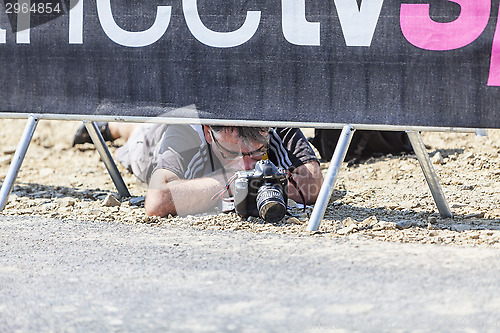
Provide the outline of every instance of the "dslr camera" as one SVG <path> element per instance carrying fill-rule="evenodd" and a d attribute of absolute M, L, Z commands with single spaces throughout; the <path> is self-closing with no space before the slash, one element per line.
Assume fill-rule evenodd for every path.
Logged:
<path fill-rule="evenodd" d="M 285 216 L 287 209 L 287 199 L 288 201 L 287 186 L 288 182 L 286 173 L 284 169 L 278 168 L 270 160 L 261 160 L 256 163 L 254 170 L 236 172 L 237 177 L 235 181 L 234 196 L 235 212 L 244 217 L 253 216 L 257 217 L 259 216 L 267 222 L 273 223 L 279 221 Z"/>

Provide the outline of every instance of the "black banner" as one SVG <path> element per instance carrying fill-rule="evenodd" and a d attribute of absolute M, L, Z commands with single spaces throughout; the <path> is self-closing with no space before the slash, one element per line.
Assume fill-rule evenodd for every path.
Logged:
<path fill-rule="evenodd" d="M 0 15 L 0 112 L 92 115 L 193 117 L 193 113 L 172 109 L 196 105 L 198 118 L 207 119 L 251 120 L 329 123 L 377 124 L 428 126 L 500 128 L 500 115 L 496 110 L 500 92 L 500 32 L 496 34 L 499 0 L 466 0 L 402 1 L 380 0 L 146 0 L 142 1 L 92 0 L 4 0 Z"/>

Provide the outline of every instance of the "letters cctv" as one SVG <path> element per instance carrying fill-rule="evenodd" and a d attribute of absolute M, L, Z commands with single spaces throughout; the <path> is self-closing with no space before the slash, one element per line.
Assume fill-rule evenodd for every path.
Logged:
<path fill-rule="evenodd" d="M 471 43 L 479 37 L 488 24 L 491 8 L 491 0 L 447 0 L 461 5 L 460 16 L 454 21 L 446 23 L 439 23 L 432 20 L 429 14 L 429 4 L 401 4 L 400 17 L 401 30 L 407 41 L 415 46 L 426 50 L 441 51 L 461 48 Z M 370 46 L 384 0 L 363 0 L 359 8 L 356 0 L 334 0 L 345 41 L 347 46 Z M 203 44 L 218 48 L 228 48 L 242 45 L 253 37 L 259 26 L 261 15 L 261 11 L 247 11 L 245 21 L 238 29 L 228 32 L 217 32 L 205 27 L 198 13 L 197 0 L 182 0 L 182 7 L 186 23 L 193 36 Z M 158 6 L 154 23 L 145 31 L 127 31 L 118 26 L 112 14 L 111 0 L 96 0 L 98 17 L 105 34 L 115 43 L 128 47 L 143 47 L 153 44 L 163 36 L 169 25 L 171 17 L 171 6 Z M 282 0 L 282 29 L 285 38 L 290 44 L 320 46 L 320 22 L 308 22 L 305 13 L 305 0 Z M 83 0 L 70 0 L 69 25 L 69 44 L 83 44 Z M 500 48 L 493 47 L 488 85 L 500 86 Z M 18 13 L 18 28 L 20 21 L 27 28 L 16 33 L 16 43 L 25 44 L 30 42 L 29 13 Z M 0 43 L 6 43 L 6 31 L 0 28 Z M 500 43 L 498 23 L 493 45 Z M 30 3 L 30 0 L 19 0 L 20 3 Z"/>

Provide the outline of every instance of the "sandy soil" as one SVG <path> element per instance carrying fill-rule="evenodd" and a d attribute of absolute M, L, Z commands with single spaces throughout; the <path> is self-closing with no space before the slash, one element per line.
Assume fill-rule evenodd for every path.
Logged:
<path fill-rule="evenodd" d="M 493 247 L 500 247 L 500 130 L 489 130 L 487 136 L 459 133 L 422 133 L 454 217 L 449 219 L 440 218 L 415 155 L 376 157 L 357 165 L 344 164 L 337 180 L 334 193 L 319 231 L 312 233 L 314 237 L 375 239 L 381 241 Z M 39 124 L 6 207 L 0 214 L 22 216 L 31 215 L 73 220 L 117 221 L 123 223 L 172 224 L 207 229 L 277 233 L 306 236 L 311 234 L 305 231 L 309 215 L 294 210 L 295 216 L 276 224 L 269 224 L 257 218 L 243 220 L 234 214 L 204 215 L 165 218 L 147 217 L 144 213 L 142 197 L 146 191 L 124 168 L 119 167 L 133 199 L 121 198 L 117 205 L 106 205 L 108 194 L 118 197 L 116 190 L 96 150 L 89 143 L 72 149 L 71 144 L 78 122 L 41 120 Z M 0 180 L 4 178 L 24 127 L 25 120 L 1 119 L 0 124 Z M 117 141 L 110 148 L 112 153 L 124 141 Z M 329 163 L 322 163 L 322 167 L 325 173 Z"/>

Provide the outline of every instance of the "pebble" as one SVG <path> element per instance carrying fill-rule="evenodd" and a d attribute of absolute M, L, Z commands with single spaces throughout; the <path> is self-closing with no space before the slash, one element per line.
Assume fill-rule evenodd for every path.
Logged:
<path fill-rule="evenodd" d="M 475 155 L 471 152 L 468 152 L 464 154 L 463 157 L 464 159 L 468 159 L 473 157 Z"/>
<path fill-rule="evenodd" d="M 104 200 L 103 201 L 102 205 L 106 207 L 114 207 L 119 206 L 121 205 L 120 201 L 113 196 L 114 195 L 108 194 Z"/>
<path fill-rule="evenodd" d="M 357 229 L 355 225 L 350 225 L 350 226 L 342 228 L 336 231 L 338 235 L 347 235 L 351 233 Z"/>
<path fill-rule="evenodd" d="M 480 238 L 480 234 L 477 232 L 472 232 L 474 233 L 470 233 L 469 237 L 472 239 L 478 239 Z"/>
<path fill-rule="evenodd" d="M 398 204 L 394 203 L 389 203 L 385 205 L 386 208 L 392 210 L 396 209 L 400 206 Z"/>
<path fill-rule="evenodd" d="M 431 217 L 428 217 L 428 222 L 433 224 L 437 223 L 437 218 L 433 216 L 429 216 Z"/>
<path fill-rule="evenodd" d="M 456 203 L 457 202 L 453 203 L 450 203 L 450 208 L 462 208 L 467 206 L 467 204 L 460 203 Z"/>
<path fill-rule="evenodd" d="M 415 204 L 409 201 L 403 201 L 405 202 L 401 202 L 399 207 L 405 210 L 408 210 L 413 208 Z"/>
<path fill-rule="evenodd" d="M 372 230 L 376 231 L 381 230 L 394 230 L 398 229 L 397 226 L 398 225 L 394 222 L 380 221 L 372 227 Z"/>
<path fill-rule="evenodd" d="M 348 218 L 342 221 L 342 225 L 346 227 L 355 226 L 357 226 L 358 222 L 352 218 L 350 217 L 348 217 Z"/>
<path fill-rule="evenodd" d="M 466 218 L 483 218 L 485 217 L 485 213 L 483 212 L 473 212 L 475 213 L 470 213 L 464 216 Z"/>
<path fill-rule="evenodd" d="M 11 155 L 15 153 L 16 151 L 16 147 L 7 147 L 3 149 L 3 153 L 7 155 Z"/>
<path fill-rule="evenodd" d="M 121 212 L 127 213 L 132 209 L 130 208 L 132 207 L 128 206 L 122 204 L 120 205 L 118 210 Z"/>
<path fill-rule="evenodd" d="M 444 159 L 441 153 L 439 152 L 437 152 L 431 159 L 432 163 L 435 164 L 442 164 L 444 163 Z"/>
<path fill-rule="evenodd" d="M 260 221 L 260 219 L 256 217 L 250 216 L 248 218 L 247 216 L 247 221 L 253 223 L 259 223 Z"/>
<path fill-rule="evenodd" d="M 301 224 L 301 221 L 295 217 L 291 217 L 287 219 L 286 222 L 288 224 Z"/>
<path fill-rule="evenodd" d="M 377 218 L 377 217 L 372 215 L 361 222 L 361 226 L 365 228 L 369 227 L 373 227 L 375 225 L 379 222 Z"/>
<path fill-rule="evenodd" d="M 411 221 L 407 220 L 403 220 L 396 223 L 396 226 L 400 229 L 407 229 L 412 227 L 415 226 L 415 223 Z"/>
<path fill-rule="evenodd" d="M 309 213 L 305 212 L 305 213 L 300 214 L 298 217 L 300 221 L 305 221 L 309 219 Z"/>
<path fill-rule="evenodd" d="M 74 199 L 69 197 L 66 197 L 59 200 L 59 205 L 62 207 L 68 207 L 73 206 L 75 205 L 75 201 Z"/>

